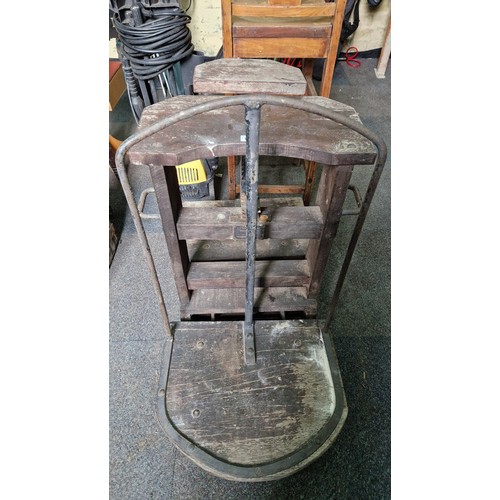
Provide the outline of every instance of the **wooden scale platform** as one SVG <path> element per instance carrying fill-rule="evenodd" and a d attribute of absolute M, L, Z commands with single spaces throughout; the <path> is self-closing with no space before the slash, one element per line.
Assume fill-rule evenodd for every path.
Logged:
<path fill-rule="evenodd" d="M 153 280 L 168 337 L 166 342 L 158 394 L 158 415 L 163 428 L 177 448 L 207 471 L 230 480 L 259 481 L 278 479 L 298 471 L 319 456 L 332 444 L 347 417 L 347 407 L 337 360 L 328 329 L 345 275 L 386 158 L 385 144 L 362 125 L 354 108 L 323 97 L 287 97 L 264 95 L 226 96 L 177 96 L 144 109 L 138 132 L 123 143 L 117 153 L 117 166 Z M 180 303 L 180 321 L 170 324 L 141 218 L 126 175 L 125 156 L 131 163 L 149 166 Z M 241 199 L 182 203 L 174 166 L 199 158 L 244 156 Z M 343 212 L 343 206 L 354 166 L 375 167 L 364 200 L 360 200 L 357 221 L 326 321 L 316 318 L 316 300 L 330 250 Z M 299 158 L 324 164 L 314 205 L 304 206 L 298 198 L 258 198 L 259 155 Z"/>

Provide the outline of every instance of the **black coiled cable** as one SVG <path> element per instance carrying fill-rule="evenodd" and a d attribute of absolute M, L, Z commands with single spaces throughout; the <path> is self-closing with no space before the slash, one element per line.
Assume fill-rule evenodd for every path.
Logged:
<path fill-rule="evenodd" d="M 113 23 L 118 35 L 119 56 L 123 66 L 129 97 L 137 123 L 144 107 L 158 101 L 156 81 L 160 82 L 162 89 L 166 83 L 170 95 L 184 94 L 180 61 L 191 55 L 194 50 L 188 25 L 192 18 L 177 6 L 147 9 L 137 1 L 132 4 L 131 10 L 125 11 L 125 20 L 120 20 L 120 10 L 115 10 L 113 16 Z"/>
<path fill-rule="evenodd" d="M 191 39 L 191 33 L 187 26 L 191 19 L 184 11 L 177 7 L 173 7 L 163 11 L 159 17 L 146 20 L 144 24 L 137 26 L 131 26 L 122 22 L 114 15 L 114 25 L 123 46 L 124 55 L 128 58 L 134 75 L 137 79 L 146 80 L 152 79 L 169 68 L 173 64 L 190 55 L 194 49 Z"/>

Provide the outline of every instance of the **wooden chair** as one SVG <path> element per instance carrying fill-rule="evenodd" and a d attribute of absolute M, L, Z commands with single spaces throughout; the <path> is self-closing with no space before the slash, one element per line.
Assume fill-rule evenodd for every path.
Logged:
<path fill-rule="evenodd" d="M 329 97 L 340 36 L 346 0 L 339 0 L 327 3 L 321 0 L 222 0 L 223 50 L 224 58 L 304 58 L 302 69 L 306 78 L 308 95 L 317 95 L 312 79 L 312 63 L 315 58 L 325 59 L 320 91 L 320 96 Z"/>
<path fill-rule="evenodd" d="M 222 0 L 223 50 L 224 58 L 302 58 L 302 71 L 306 80 L 306 95 L 318 95 L 312 80 L 313 59 L 325 59 L 319 95 L 329 98 L 337 54 L 346 0 L 338 0 L 328 3 L 321 0 Z M 305 165 L 306 172 L 303 193 L 304 204 L 309 205 L 316 167 L 316 163 L 307 161 Z M 235 199 L 237 191 L 235 176 L 235 159 L 230 157 L 228 161 L 229 199 Z M 287 189 L 277 185 L 274 189 L 268 188 L 267 193 L 297 193 L 296 187 L 292 186 Z"/>

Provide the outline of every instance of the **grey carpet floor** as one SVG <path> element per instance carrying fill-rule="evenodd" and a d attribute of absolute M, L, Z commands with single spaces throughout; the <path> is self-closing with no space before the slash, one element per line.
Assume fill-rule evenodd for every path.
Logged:
<path fill-rule="evenodd" d="M 390 92 L 391 73 L 389 64 L 385 80 L 374 76 L 375 59 L 362 59 L 360 68 L 350 68 L 344 63 L 337 64 L 330 98 L 353 106 L 359 113 L 364 124 L 379 134 L 389 146 L 389 157 L 349 271 L 330 333 L 335 345 L 344 383 L 349 412 L 347 420 L 336 442 L 322 457 L 301 472 L 283 480 L 265 483 L 236 483 L 216 478 L 198 468 L 173 447 L 162 431 L 155 415 L 156 394 L 161 355 L 165 338 L 153 290 L 139 243 L 117 180 L 110 175 L 110 204 L 113 220 L 120 234 L 119 246 L 109 272 L 109 366 L 110 370 L 109 435 L 110 498 L 114 500 L 137 499 L 385 499 L 390 498 L 390 124 L 391 117 Z M 172 273 L 160 226 L 156 221 L 147 221 L 146 228 L 156 262 L 171 320 L 179 319 L 178 302 L 172 279 Z M 333 289 L 339 265 L 354 223 L 354 218 L 344 218 L 324 276 L 319 299 L 319 315 L 324 317 Z M 122 140 L 136 129 L 125 96 L 110 115 L 110 133 Z M 129 173 L 134 191 L 138 193 L 151 185 L 147 168 L 131 167 Z M 365 188 L 371 172 L 365 169 L 355 171 L 355 183 Z"/>

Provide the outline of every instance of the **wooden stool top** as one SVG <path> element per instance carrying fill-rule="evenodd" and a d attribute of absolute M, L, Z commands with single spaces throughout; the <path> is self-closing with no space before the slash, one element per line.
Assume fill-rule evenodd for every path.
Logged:
<path fill-rule="evenodd" d="M 195 93 L 222 94 L 251 94 L 257 93 L 287 95 L 306 95 L 306 81 L 300 69 L 295 67 L 271 60 L 249 59 L 238 59 L 228 58 L 215 60 L 201 64 L 195 67 L 193 79 L 193 89 Z"/>

